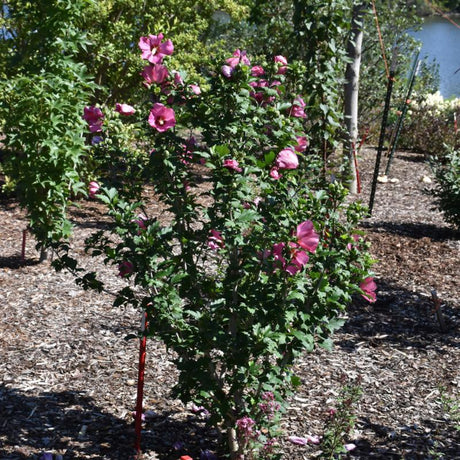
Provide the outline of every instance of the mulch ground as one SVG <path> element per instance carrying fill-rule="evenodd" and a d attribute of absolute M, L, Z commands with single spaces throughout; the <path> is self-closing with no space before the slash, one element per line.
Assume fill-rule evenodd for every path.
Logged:
<path fill-rule="evenodd" d="M 354 407 L 356 418 L 355 430 L 345 441 L 357 445 L 348 458 L 365 459 L 460 459 L 460 422 L 444 399 L 460 402 L 460 301 L 459 297 L 460 235 L 445 224 L 440 213 L 433 208 L 433 198 L 424 191 L 433 187 L 431 172 L 419 154 L 399 151 L 394 159 L 389 182 L 378 184 L 372 216 L 362 223 L 373 254 L 379 261 L 375 268 L 379 299 L 372 305 L 359 298 L 349 307 L 347 324 L 334 336 L 335 347 L 332 352 L 321 350 L 305 355 L 294 368 L 302 383 L 281 420 L 286 436 L 279 440 L 282 458 L 289 460 L 315 458 L 320 454 L 321 445 L 298 446 L 288 442 L 288 436 L 323 435 L 330 409 L 335 405 L 344 381 L 362 388 L 362 397 Z M 56 459 L 133 459 L 134 427 L 132 414 L 135 407 L 137 375 L 138 341 L 124 339 L 140 326 L 140 313 L 129 308 L 113 308 L 111 295 L 85 292 L 76 286 L 70 274 L 54 272 L 47 263 L 39 264 L 33 240 L 28 239 L 25 264 L 20 259 L 22 231 L 26 226 L 25 215 L 14 200 L 2 197 L 0 204 L 0 459 L 39 459 L 46 451 Z M 187 453 L 196 460 L 205 449 L 216 452 L 219 434 L 206 426 L 206 417 L 168 396 L 176 375 L 170 355 L 160 343 L 148 340 L 145 398 L 146 419 L 143 434 L 144 459 L 176 460 Z M 76 226 L 74 245 L 81 259 L 89 266 L 95 263 L 80 250 L 83 238 L 104 223 L 94 202 L 87 202 L 73 216 Z M 362 201 L 368 202 L 376 150 L 368 148 L 361 155 Z M 104 279 L 114 290 L 120 282 L 112 267 L 100 266 Z M 445 324 L 443 330 L 432 299 L 433 289 L 441 300 L 440 315 Z"/>

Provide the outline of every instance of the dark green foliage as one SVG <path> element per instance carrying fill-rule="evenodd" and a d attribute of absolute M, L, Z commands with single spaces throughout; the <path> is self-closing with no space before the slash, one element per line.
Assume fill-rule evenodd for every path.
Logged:
<path fill-rule="evenodd" d="M 431 163 L 437 182 L 437 186 L 431 193 L 436 197 L 438 208 L 442 211 L 447 222 L 460 229 L 460 150 L 452 150 L 440 159 L 433 158 Z"/>

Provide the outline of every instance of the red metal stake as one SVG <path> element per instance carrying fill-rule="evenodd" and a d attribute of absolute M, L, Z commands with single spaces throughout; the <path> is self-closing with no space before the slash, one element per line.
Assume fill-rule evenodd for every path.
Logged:
<path fill-rule="evenodd" d="M 141 436 L 142 426 L 143 404 L 144 372 L 145 374 L 146 346 L 146 341 L 145 330 L 147 325 L 146 322 L 146 313 L 144 313 L 142 319 L 141 327 L 141 331 L 144 335 L 140 338 L 139 358 L 138 375 L 137 393 L 137 397 L 135 419 L 135 448 L 138 455 L 141 453 Z"/>

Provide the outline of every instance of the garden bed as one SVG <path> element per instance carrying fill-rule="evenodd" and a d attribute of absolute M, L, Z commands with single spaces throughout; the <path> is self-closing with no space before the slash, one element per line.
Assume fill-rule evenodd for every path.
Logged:
<path fill-rule="evenodd" d="M 350 308 L 347 324 L 334 336 L 335 348 L 331 353 L 321 350 L 305 355 L 294 368 L 303 383 L 292 399 L 282 421 L 286 436 L 279 440 L 284 459 L 293 460 L 316 457 L 321 446 L 299 446 L 288 442 L 288 436 L 321 435 L 330 410 L 338 397 L 345 376 L 348 383 L 361 385 L 364 394 L 355 409 L 357 419 L 355 432 L 347 441 L 357 445 L 349 454 L 351 458 L 411 459 L 460 457 L 459 421 L 455 422 L 443 403 L 442 394 L 459 400 L 460 390 L 460 302 L 459 298 L 460 246 L 459 234 L 448 227 L 424 190 L 434 185 L 427 180 L 432 176 L 421 155 L 409 152 L 399 152 L 394 159 L 390 179 L 397 180 L 378 184 L 372 217 L 361 223 L 372 245 L 371 252 L 379 261 L 375 268 L 379 299 L 372 305 L 359 298 Z M 133 413 L 136 397 L 138 341 L 123 339 L 140 325 L 140 313 L 129 308 L 113 309 L 111 295 L 81 291 L 68 273 L 56 273 L 46 264 L 39 264 L 33 241 L 28 238 L 25 265 L 20 260 L 22 230 L 27 226 L 24 214 L 15 201 L 3 198 L 0 204 L 0 296 L 3 300 L 0 321 L 0 459 L 38 459 L 44 451 L 69 459 L 132 459 L 134 439 Z M 161 344 L 149 339 L 147 347 L 147 368 L 145 394 L 146 418 L 143 435 L 144 459 L 175 459 L 187 454 L 198 460 L 201 450 L 217 451 L 218 433 L 206 427 L 206 416 L 168 396 L 176 375 L 168 353 Z M 74 245 L 88 266 L 95 264 L 82 252 L 82 240 L 95 229 L 105 224 L 97 202 L 86 202 L 72 214 L 76 225 Z M 360 168 L 363 185 L 362 200 L 368 202 L 376 150 L 369 148 L 362 152 Z M 446 328 L 444 333 L 433 310 L 431 293 L 434 288 L 442 302 L 442 313 Z M 113 291 L 120 282 L 113 267 L 100 266 L 104 280 Z"/>

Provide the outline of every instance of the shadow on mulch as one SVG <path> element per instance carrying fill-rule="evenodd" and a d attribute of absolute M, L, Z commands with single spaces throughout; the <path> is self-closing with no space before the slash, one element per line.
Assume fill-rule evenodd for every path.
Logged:
<path fill-rule="evenodd" d="M 28 459 L 41 457 L 35 452 L 64 452 L 64 459 L 94 457 L 125 460 L 133 456 L 133 431 L 124 421 L 105 413 L 93 404 L 92 399 L 80 393 L 71 391 L 53 392 L 44 392 L 37 396 L 28 396 L 0 384 L 0 421 L 0 439 L 6 440 L 0 447 L 0 458 L 5 460 L 10 459 Z M 16 450 L 14 454 L 7 454 L 12 449 Z"/>
<path fill-rule="evenodd" d="M 27 258 L 23 261 L 20 256 L 10 256 L 8 257 L 0 257 L 0 269 L 3 268 L 17 269 L 21 268 L 25 266 L 32 266 L 37 265 L 40 263 L 38 259 L 33 259 Z"/>
<path fill-rule="evenodd" d="M 134 459 L 135 455 L 134 444 L 135 440 L 134 421 L 130 423 L 106 413 L 94 404 L 92 399 L 79 392 L 69 391 L 41 393 L 37 396 L 29 396 L 0 384 L 0 459 L 7 460 L 40 459 L 43 453 L 60 454 L 66 460 L 71 459 L 94 458 L 116 460 Z M 159 460 L 176 460 L 182 455 L 190 455 L 194 458 L 199 458 L 202 451 L 218 449 L 218 433 L 205 425 L 205 420 L 192 414 L 185 420 L 174 420 L 174 413 L 169 411 L 159 413 L 153 413 L 144 424 L 142 435 L 142 452 L 154 451 Z"/>
<path fill-rule="evenodd" d="M 460 231 L 447 227 L 440 227 L 432 224 L 416 223 L 409 223 L 379 222 L 365 222 L 365 221 L 360 224 L 364 228 L 371 229 L 382 232 L 419 239 L 427 237 L 435 241 L 457 240 L 460 239 Z"/>
<path fill-rule="evenodd" d="M 452 459 L 459 458 L 460 442 L 455 441 L 458 437 L 458 431 L 455 427 L 455 423 L 447 419 L 434 421 L 428 420 L 423 421 L 423 426 L 411 425 L 402 426 L 395 428 L 373 423 L 367 417 L 357 420 L 357 429 L 362 430 L 372 430 L 376 435 L 372 445 L 365 439 L 358 439 L 353 442 L 357 448 L 349 453 L 350 457 L 364 460 L 370 457 L 369 453 L 372 452 L 371 458 L 382 459 L 395 459 L 415 460 L 435 458 Z M 422 448 L 424 453 L 419 452 Z M 446 444 L 445 440 L 450 440 Z M 404 457 L 400 454 L 404 452 Z"/>
<path fill-rule="evenodd" d="M 443 304 L 441 309 L 447 331 L 442 332 L 436 315 L 431 297 L 419 295 L 381 279 L 378 282 L 377 301 L 371 304 L 358 297 L 348 309 L 349 318 L 341 330 L 347 334 L 354 335 L 356 339 L 342 339 L 334 343 L 349 351 L 353 351 L 357 343 L 367 338 L 372 346 L 378 347 L 380 343 L 385 342 L 406 347 L 424 348 L 431 345 L 435 342 L 442 342 L 445 346 L 459 348 L 460 344 L 458 337 L 460 322 L 460 311 L 448 304 Z M 444 351 L 438 350 L 439 354 Z"/>

